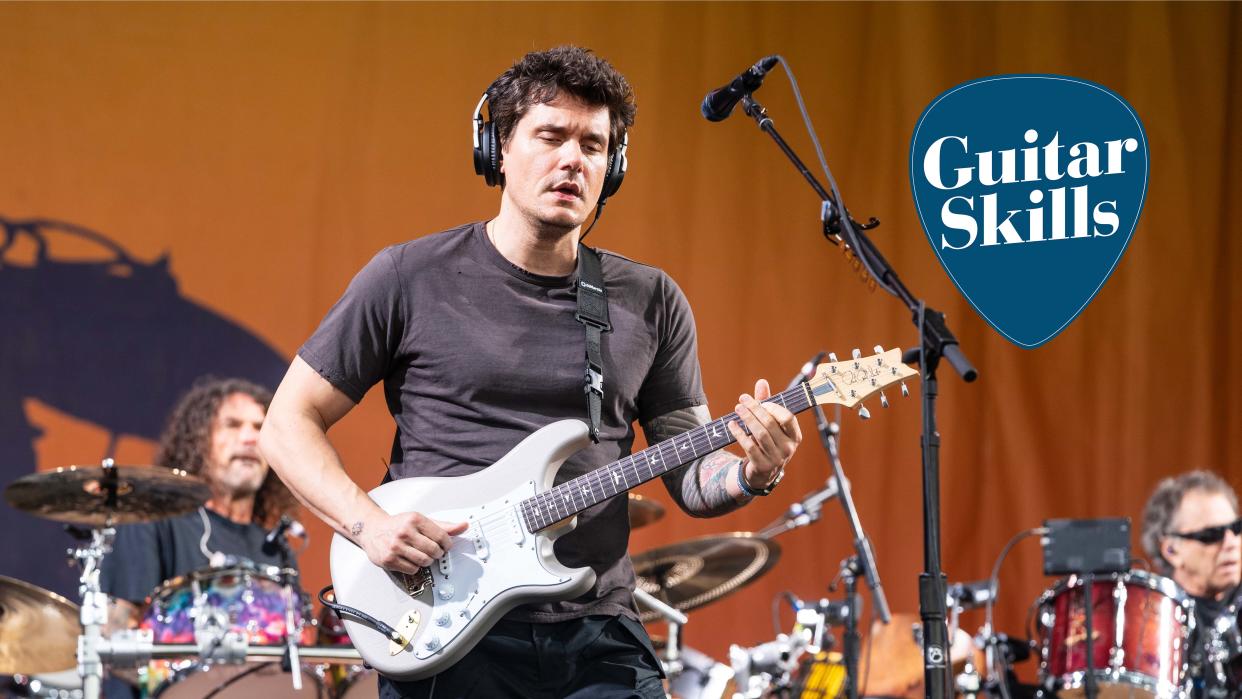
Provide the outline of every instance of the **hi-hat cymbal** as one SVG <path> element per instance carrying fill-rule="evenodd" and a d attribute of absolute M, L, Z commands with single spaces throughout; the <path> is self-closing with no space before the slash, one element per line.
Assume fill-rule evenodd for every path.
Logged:
<path fill-rule="evenodd" d="M 633 493 L 628 493 L 628 507 L 631 529 L 647 526 L 662 518 L 665 512 L 665 507 L 652 499 Z"/>
<path fill-rule="evenodd" d="M 767 571 L 779 560 L 781 547 L 774 541 L 746 533 L 732 533 L 695 539 L 636 554 L 632 558 L 639 587 L 674 608 L 685 611 L 707 604 L 748 584 Z M 656 612 L 644 612 L 641 617 L 644 623 L 660 618 Z"/>
<path fill-rule="evenodd" d="M 80 628 L 78 607 L 67 599 L 34 585 L 4 576 L 0 576 L 0 674 L 38 674 L 55 672 L 74 667 L 76 663 L 76 649 Z"/>
<path fill-rule="evenodd" d="M 66 466 L 53 471 L 27 475 L 11 483 L 5 490 L 5 499 L 15 508 L 37 516 L 61 522 L 96 527 L 158 520 L 191 511 L 206 502 L 211 493 L 207 484 L 183 471 L 158 467 L 132 466 Z"/>

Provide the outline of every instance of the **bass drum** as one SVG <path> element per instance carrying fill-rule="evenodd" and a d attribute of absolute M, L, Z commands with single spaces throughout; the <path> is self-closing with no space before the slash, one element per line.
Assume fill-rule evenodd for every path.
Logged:
<path fill-rule="evenodd" d="M 1101 697 L 1135 697 L 1149 699 L 1172 699 L 1186 695 L 1189 642 L 1194 626 L 1193 602 L 1172 580 L 1142 571 L 1096 577 L 1092 586 L 1092 669 Z M 1041 646 L 1040 680 L 1045 688 L 1060 697 L 1084 697 L 1088 646 L 1085 626 L 1084 583 L 1079 576 L 1069 576 L 1044 593 L 1039 600 L 1038 630 Z"/>

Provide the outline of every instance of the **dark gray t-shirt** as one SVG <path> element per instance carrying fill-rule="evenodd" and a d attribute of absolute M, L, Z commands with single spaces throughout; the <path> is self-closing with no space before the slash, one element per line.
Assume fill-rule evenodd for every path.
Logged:
<path fill-rule="evenodd" d="M 358 274 L 298 355 L 356 403 L 374 383 L 383 382 L 387 405 L 397 424 L 388 477 L 466 475 L 488 467 L 532 432 L 559 419 L 586 419 L 584 328 L 575 320 L 577 275 L 554 277 L 532 274 L 508 262 L 489 242 L 482 223 L 473 223 L 387 248 L 378 253 Z M 688 303 L 678 286 L 663 271 L 599 250 L 613 330 L 602 337 L 605 384 L 600 442 L 570 457 L 559 471 L 558 484 L 630 454 L 636 421 L 645 421 L 673 410 L 706 403 L 698 363 L 694 323 Z M 592 566 L 598 577 L 595 587 L 577 600 L 521 607 L 509 616 L 526 621 L 557 621 L 599 613 L 632 616 L 633 569 L 626 554 L 629 528 L 625 498 L 614 498 L 583 513 L 576 530 L 556 541 L 556 555 L 566 566 Z"/>
<path fill-rule="evenodd" d="M 206 568 L 211 564 L 202 550 L 202 537 L 206 529 L 199 511 L 187 514 L 153 522 L 118 527 L 112 551 L 101 564 L 100 580 L 103 593 L 140 605 L 162 583 L 172 578 Z M 267 531 L 257 524 L 239 524 L 209 510 L 204 510 L 212 528 L 205 545 L 208 550 L 248 560 L 259 565 L 287 565 L 280 556 L 263 553 L 262 546 Z"/>

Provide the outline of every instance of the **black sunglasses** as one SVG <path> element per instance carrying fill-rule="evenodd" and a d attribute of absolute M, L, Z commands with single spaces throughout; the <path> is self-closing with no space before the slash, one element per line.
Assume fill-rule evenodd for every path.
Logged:
<path fill-rule="evenodd" d="M 1193 540 L 1205 544 L 1216 544 L 1223 541 L 1227 531 L 1231 531 L 1236 535 L 1242 536 L 1242 517 L 1227 525 L 1213 526 L 1190 532 L 1180 533 L 1171 533 L 1170 536 L 1185 539 Z"/>

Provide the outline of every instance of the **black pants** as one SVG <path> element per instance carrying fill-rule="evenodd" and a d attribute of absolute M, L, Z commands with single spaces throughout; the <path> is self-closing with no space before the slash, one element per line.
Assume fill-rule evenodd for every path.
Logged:
<path fill-rule="evenodd" d="M 502 620 L 466 655 L 450 668 L 433 677 L 413 682 L 401 682 L 380 677 L 380 699 L 453 699 L 461 697 L 540 699 L 664 699 L 662 672 L 648 636 L 639 623 L 624 617 L 593 616 L 557 623 L 530 623 Z"/>

